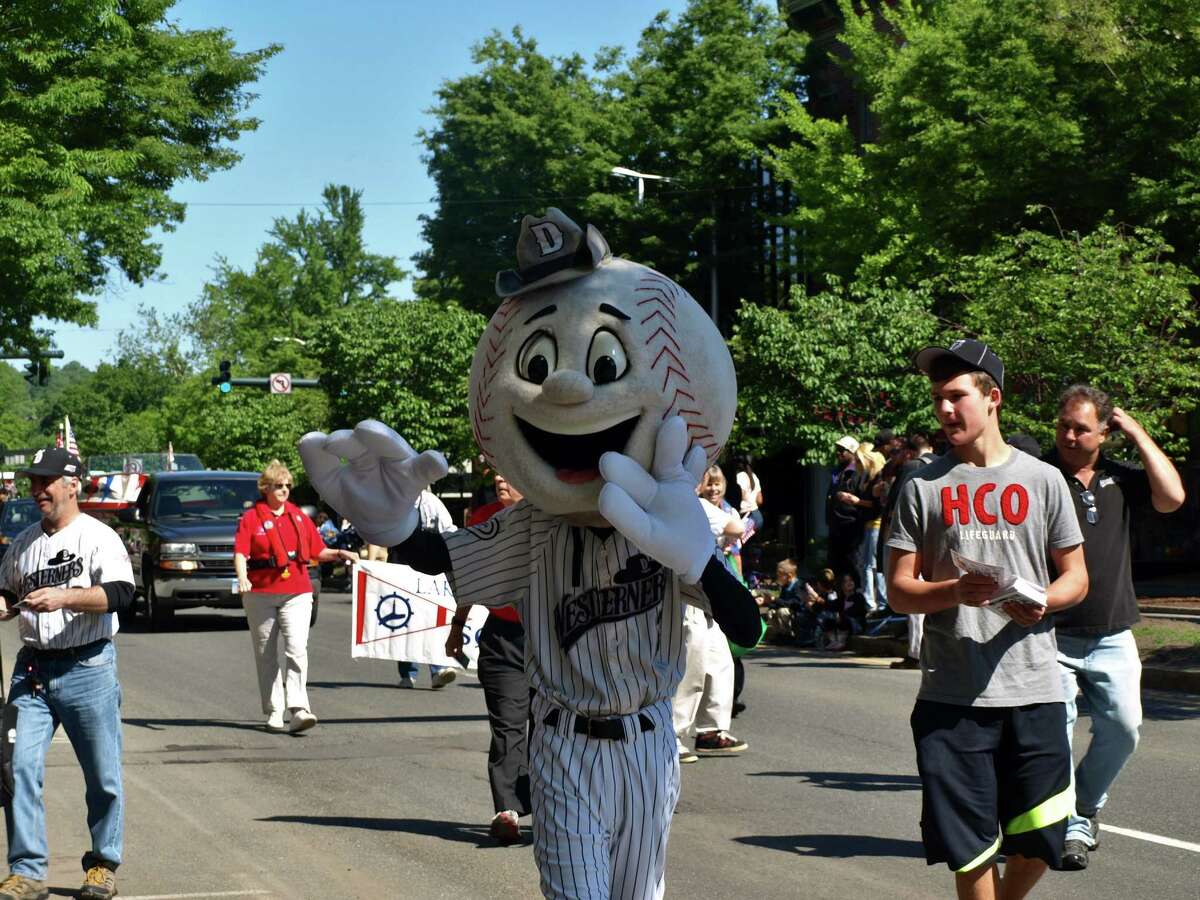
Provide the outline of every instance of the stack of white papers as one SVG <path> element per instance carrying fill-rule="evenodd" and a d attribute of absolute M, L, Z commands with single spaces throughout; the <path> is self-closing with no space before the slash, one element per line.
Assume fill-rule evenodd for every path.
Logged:
<path fill-rule="evenodd" d="M 1047 604 L 1045 588 L 1010 572 L 1001 567 L 974 560 L 952 549 L 951 554 L 953 562 L 960 572 L 988 577 L 997 582 L 997 590 L 984 602 L 984 606 L 1004 615 L 1001 604 L 1008 602 L 1017 602 L 1032 606 L 1045 608 Z"/>

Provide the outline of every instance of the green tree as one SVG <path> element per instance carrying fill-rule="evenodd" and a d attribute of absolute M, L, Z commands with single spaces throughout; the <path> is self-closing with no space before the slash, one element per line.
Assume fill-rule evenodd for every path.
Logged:
<path fill-rule="evenodd" d="M 0 362 L 0 397 L 5 398 L 0 408 L 0 448 L 24 448 L 36 445 L 38 441 L 33 402 L 31 398 L 29 386 L 24 380 L 22 374 L 11 365 L 5 362 Z"/>
<path fill-rule="evenodd" d="M 948 279 L 948 289 L 961 297 L 962 331 L 985 338 L 1006 364 L 1005 430 L 1035 434 L 1045 446 L 1051 442 L 1059 392 L 1073 382 L 1088 382 L 1107 391 L 1138 418 L 1168 452 L 1183 453 L 1187 441 L 1167 428 L 1172 416 L 1194 410 L 1200 397 L 1200 352 L 1195 343 L 1198 312 L 1194 294 L 1200 281 L 1195 273 L 1171 261 L 1172 249 L 1155 231 L 1103 225 L 1091 234 L 1052 236 L 1030 231 L 1002 239 L 990 253 L 962 259 Z"/>
<path fill-rule="evenodd" d="M 798 286 L 785 309 L 745 303 L 739 308 L 731 344 L 739 382 L 739 410 L 731 446 L 768 455 L 788 447 L 799 447 L 804 462 L 828 463 L 829 449 L 842 434 L 868 435 L 885 425 L 903 431 L 934 426 L 927 388 L 922 379 L 913 377 L 909 361 L 916 351 L 933 342 L 940 326 L 932 311 L 929 291 L 902 289 L 893 284 L 844 286 L 835 280 L 829 290 L 811 296 Z"/>
<path fill-rule="evenodd" d="M 226 357 L 242 366 L 278 365 L 273 371 L 304 371 L 315 364 L 311 355 L 298 348 L 338 312 L 359 301 L 376 302 L 387 296 L 388 287 L 406 277 L 395 257 L 367 252 L 363 237 L 364 217 L 360 191 L 333 184 L 325 186 L 323 208 L 314 216 L 303 210 L 293 219 L 277 218 L 250 271 L 239 270 L 221 259 L 215 280 L 205 285 L 202 297 L 189 308 L 187 326 L 201 360 L 212 361 Z"/>
<path fill-rule="evenodd" d="M 473 457 L 475 447 L 467 412 L 469 368 L 476 343 L 486 324 L 485 317 L 452 304 L 429 300 L 400 302 L 389 300 L 378 303 L 360 302 L 329 322 L 314 339 L 314 351 L 322 363 L 329 391 L 331 428 L 351 427 L 362 418 L 376 418 L 395 428 L 418 450 L 439 449 L 454 463 Z"/>
<path fill-rule="evenodd" d="M 34 326 L 36 317 L 95 325 L 95 303 L 84 298 L 98 292 L 115 270 L 140 285 L 160 267 L 160 247 L 150 239 L 153 228 L 170 230 L 183 219 L 185 206 L 168 195 L 173 184 L 185 179 L 205 179 L 210 173 L 231 167 L 240 158 L 228 144 L 259 123 L 243 114 L 253 95 L 247 92 L 278 45 L 240 54 L 224 29 L 184 31 L 166 18 L 174 0 L 58 0 L 13 0 L 0 6 L 0 281 L 5 295 L 0 307 L 0 347 L 40 349 L 49 336 Z"/>
<path fill-rule="evenodd" d="M 437 125 L 421 132 L 427 169 L 437 188 L 437 209 L 422 218 L 422 234 L 429 247 L 415 258 L 422 275 L 416 286 L 418 296 L 461 302 L 465 307 L 490 314 L 497 304 L 493 288 L 496 271 L 513 267 L 516 227 L 522 214 L 541 210 L 548 204 L 587 211 L 587 198 L 596 191 L 614 189 L 609 172 L 618 159 L 612 149 L 623 132 L 620 121 L 608 113 L 613 103 L 591 77 L 582 56 L 548 57 L 538 51 L 536 42 L 515 28 L 510 39 L 495 31 L 472 48 L 472 60 L 480 71 L 442 84 L 431 112 Z M 595 64 L 600 72 L 616 62 L 615 54 L 602 54 Z"/>
<path fill-rule="evenodd" d="M 773 153 L 772 167 L 794 187 L 799 208 L 794 222 L 806 232 L 805 250 L 815 271 L 850 276 L 861 268 L 917 280 L 943 271 L 958 255 L 985 252 L 996 237 L 1028 229 L 1090 233 L 1106 220 L 1157 228 L 1185 264 L 1195 265 L 1200 244 L 1200 205 L 1195 202 L 1200 181 L 1200 36 L 1193 4 L 1180 0 L 962 0 L 878 5 L 880 19 L 856 13 L 850 0 L 839 0 L 845 20 L 846 69 L 856 88 L 865 94 L 878 127 L 873 143 L 857 147 L 846 122 L 816 122 L 798 101 L 788 104 L 784 118 L 796 142 Z"/>

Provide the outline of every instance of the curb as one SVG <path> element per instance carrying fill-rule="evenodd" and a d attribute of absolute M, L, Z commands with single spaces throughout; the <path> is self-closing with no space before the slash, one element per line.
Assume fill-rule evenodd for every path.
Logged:
<path fill-rule="evenodd" d="M 1141 681 L 1142 689 L 1164 690 L 1196 694 L 1200 694 L 1200 671 L 1192 669 L 1175 669 L 1160 667 L 1143 667 Z M 848 648 L 857 655 L 865 657 L 904 657 L 907 653 L 907 641 L 891 637 L 878 637 L 858 635 L 850 638 L 848 642 Z"/>

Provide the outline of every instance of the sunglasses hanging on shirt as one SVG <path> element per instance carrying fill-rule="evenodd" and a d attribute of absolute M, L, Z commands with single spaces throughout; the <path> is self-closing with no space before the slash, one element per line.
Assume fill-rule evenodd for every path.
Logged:
<path fill-rule="evenodd" d="M 1089 525 L 1096 525 L 1099 519 L 1099 512 L 1096 503 L 1094 493 L 1090 490 L 1084 490 L 1079 492 L 1079 497 L 1085 508 L 1085 517 Z"/>

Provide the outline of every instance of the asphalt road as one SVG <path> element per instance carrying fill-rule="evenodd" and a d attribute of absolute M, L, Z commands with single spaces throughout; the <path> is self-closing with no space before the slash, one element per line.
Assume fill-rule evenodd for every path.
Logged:
<path fill-rule="evenodd" d="M 422 670 L 417 691 L 398 691 L 392 665 L 349 659 L 349 598 L 329 593 L 310 643 L 312 702 L 322 724 L 304 736 L 270 735 L 261 728 L 248 633 L 234 614 L 184 613 L 173 633 L 155 634 L 132 628 L 117 638 L 124 695 L 127 805 L 126 862 L 119 873 L 122 896 L 131 898 L 219 897 L 480 898 L 539 896 L 530 847 L 493 848 L 485 831 L 492 812 L 485 771 L 487 728 L 482 692 L 470 675 L 436 693 Z M 672 826 L 666 896 L 740 898 L 918 898 L 952 896 L 951 877 L 943 867 L 926 868 L 918 841 L 919 790 L 907 720 L 918 674 L 891 670 L 882 662 L 767 649 L 748 657 L 747 712 L 734 725 L 752 747 L 738 758 L 702 760 L 683 769 L 683 794 Z M 1200 696 L 1148 694 L 1142 746 L 1119 782 L 1103 823 L 1200 845 Z M 1050 873 L 1034 897 L 1193 900 L 1200 895 L 1200 853 L 1109 832 L 1086 873 Z M 54 893 L 68 897 L 80 882 L 78 859 L 87 846 L 81 779 L 68 743 L 57 737 L 46 773 Z M 11 668 L 17 637 L 11 625 L 0 630 L 5 665 Z"/>

